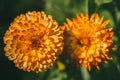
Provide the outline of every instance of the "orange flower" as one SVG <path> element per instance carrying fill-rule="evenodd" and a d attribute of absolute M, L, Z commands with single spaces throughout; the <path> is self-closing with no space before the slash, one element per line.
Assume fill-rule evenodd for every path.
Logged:
<path fill-rule="evenodd" d="M 113 46 L 112 35 L 113 37 L 113 32 L 111 32 L 112 28 L 108 28 L 108 29 L 105 28 L 106 26 L 110 21 L 108 20 L 103 23 L 102 24 L 103 18 L 104 17 L 100 18 L 98 14 L 94 13 L 90 18 L 90 20 L 88 14 L 85 15 L 81 14 L 76 16 L 78 17 L 72 20 L 67 19 L 67 23 L 64 23 L 64 25 L 66 28 L 66 34 L 65 47 L 65 51 L 67 51 L 67 55 L 70 57 L 73 62 L 77 64 L 77 66 L 81 66 L 86 67 L 90 70 L 92 66 L 95 66 L 98 70 L 99 68 L 99 66 L 98 65 L 103 62 L 107 63 L 106 59 L 111 60 L 112 60 L 112 56 L 111 58 L 109 54 L 108 54 L 110 50 Z"/>
<path fill-rule="evenodd" d="M 5 50 L 5 54 L 8 58 L 10 60 L 14 62 L 17 68 L 22 69 L 29 72 L 29 71 L 33 71 L 38 72 L 44 71 L 51 67 L 55 62 L 57 57 L 61 52 L 63 48 L 63 29 L 59 27 L 57 22 L 52 19 L 52 16 L 48 15 L 47 17 L 46 14 L 44 12 L 40 12 L 32 11 L 34 12 L 29 12 L 24 15 L 25 14 L 22 14 L 16 18 L 14 20 L 7 31 L 6 32 L 4 38 L 4 42 L 6 45 L 4 49 Z"/>

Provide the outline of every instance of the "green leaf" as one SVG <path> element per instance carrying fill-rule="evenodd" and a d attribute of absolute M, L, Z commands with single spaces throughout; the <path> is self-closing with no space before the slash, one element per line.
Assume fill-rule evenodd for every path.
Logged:
<path fill-rule="evenodd" d="M 103 0 L 103 3 L 108 3 L 112 2 L 112 0 Z"/>
<path fill-rule="evenodd" d="M 97 5 L 98 6 L 102 5 L 103 4 L 112 2 L 112 0 L 95 0 L 95 2 Z"/>
<path fill-rule="evenodd" d="M 62 1 L 63 0 L 56 0 L 58 1 L 54 0 L 46 0 L 45 9 L 44 11 L 48 14 L 49 14 L 53 15 L 53 19 L 57 20 L 59 23 L 59 24 L 63 24 L 63 23 L 66 19 L 67 18 L 73 19 L 71 18 L 75 17 L 75 15 L 80 13 L 80 12 L 84 13 L 88 12 L 87 11 L 88 6 L 87 8 L 87 2 L 86 2 L 83 0 L 78 0 L 74 1 L 70 0 L 66 0 Z"/>
<path fill-rule="evenodd" d="M 115 26 L 114 20 L 112 14 L 107 10 L 103 10 L 105 9 L 102 10 L 98 13 L 102 16 L 104 16 L 104 20 L 110 20 L 110 22 L 107 27 L 107 28 L 111 27 L 114 28 Z"/>

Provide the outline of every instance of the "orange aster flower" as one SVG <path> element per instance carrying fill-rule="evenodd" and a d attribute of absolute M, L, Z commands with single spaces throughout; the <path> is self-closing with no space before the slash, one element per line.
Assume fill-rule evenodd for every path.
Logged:
<path fill-rule="evenodd" d="M 97 13 L 94 13 L 90 18 L 90 20 L 88 14 L 85 15 L 81 14 L 76 16 L 78 17 L 72 20 L 67 19 L 67 23 L 64 23 L 64 25 L 66 28 L 65 50 L 67 52 L 67 56 L 69 56 L 74 63 L 78 65 L 76 66 L 80 66 L 80 65 L 89 69 L 90 70 L 92 66 L 95 66 L 98 70 L 99 68 L 99 66 L 98 65 L 103 62 L 107 63 L 107 60 L 112 60 L 112 56 L 111 58 L 109 54 L 108 54 L 111 49 L 112 49 L 113 45 L 112 36 L 113 36 L 113 32 L 111 32 L 112 28 L 108 28 L 108 29 L 105 28 L 110 21 L 108 20 L 107 19 L 104 23 L 103 21 L 104 17 L 101 17 L 101 19 Z"/>
<path fill-rule="evenodd" d="M 6 45 L 4 49 L 5 53 L 5 54 L 8 58 L 10 60 L 14 62 L 17 68 L 22 69 L 25 71 L 32 71 L 39 72 L 44 71 L 51 67 L 55 62 L 57 57 L 61 52 L 63 48 L 63 28 L 59 27 L 57 22 L 53 20 L 51 15 L 45 16 L 47 15 L 43 12 L 39 12 L 33 11 L 34 12 L 29 12 L 24 15 L 25 14 L 22 14 L 14 19 L 14 20 L 7 31 L 6 32 L 4 36 L 4 42 Z"/>

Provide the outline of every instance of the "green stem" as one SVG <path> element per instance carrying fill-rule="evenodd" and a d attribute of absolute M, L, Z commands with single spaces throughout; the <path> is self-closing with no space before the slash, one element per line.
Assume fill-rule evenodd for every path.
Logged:
<path fill-rule="evenodd" d="M 85 0 L 85 13 L 88 13 L 88 0 Z"/>
<path fill-rule="evenodd" d="M 90 80 L 90 75 L 87 69 L 82 67 L 80 68 L 83 79 L 84 80 Z"/>

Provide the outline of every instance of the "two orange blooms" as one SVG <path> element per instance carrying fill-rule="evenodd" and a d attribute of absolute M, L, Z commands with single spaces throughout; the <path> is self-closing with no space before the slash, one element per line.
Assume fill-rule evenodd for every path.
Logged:
<path fill-rule="evenodd" d="M 3 39 L 4 39 L 4 43 L 6 44 L 4 48 L 5 54 L 8 58 L 10 60 L 14 62 L 16 67 L 25 71 L 31 72 L 29 71 L 41 72 L 46 70 L 53 66 L 55 62 L 59 55 L 63 53 L 62 50 L 68 58 L 78 66 L 82 66 L 88 68 L 89 70 L 94 66 L 99 69 L 99 64 L 103 62 L 107 63 L 107 60 L 112 60 L 112 57 L 108 54 L 111 49 L 112 49 L 114 44 L 113 43 L 112 39 L 113 33 L 111 28 L 105 28 L 109 22 L 109 20 L 108 20 L 103 23 L 103 17 L 100 18 L 98 14 L 97 13 L 91 14 L 93 15 L 89 18 L 88 14 L 84 15 L 83 14 L 77 15 L 77 17 L 72 20 L 66 19 L 68 21 L 63 26 L 59 26 L 57 22 L 53 20 L 51 15 L 47 16 L 44 12 L 40 12 L 32 11 L 34 12 L 29 12 L 25 14 L 22 14 L 14 19 L 15 20 L 11 23 L 9 28 L 6 32 Z M 64 46 L 64 50 L 63 49 Z"/>

